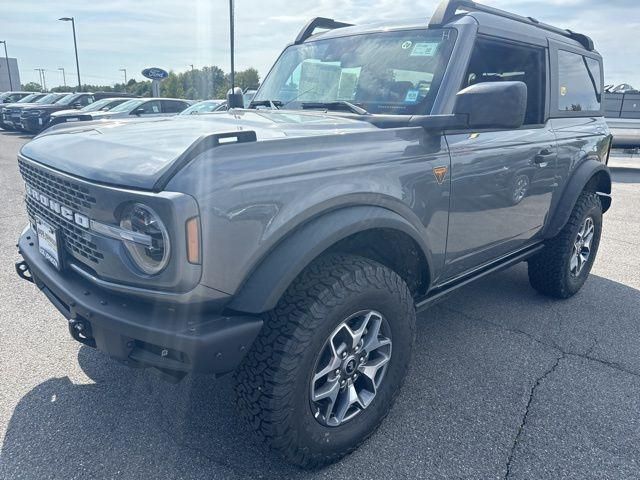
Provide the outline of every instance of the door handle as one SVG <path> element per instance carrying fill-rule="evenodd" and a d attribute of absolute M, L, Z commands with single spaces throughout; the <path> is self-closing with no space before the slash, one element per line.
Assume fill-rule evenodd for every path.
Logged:
<path fill-rule="evenodd" d="M 540 150 L 536 156 L 535 155 L 534 161 L 535 163 L 540 165 L 548 163 L 556 154 L 555 152 L 547 148 Z"/>

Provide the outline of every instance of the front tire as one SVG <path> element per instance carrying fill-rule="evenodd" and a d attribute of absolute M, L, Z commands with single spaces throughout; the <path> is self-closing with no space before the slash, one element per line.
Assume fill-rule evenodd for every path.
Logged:
<path fill-rule="evenodd" d="M 355 449 L 375 431 L 389 411 L 407 373 L 415 332 L 415 310 L 412 295 L 404 281 L 392 270 L 376 262 L 356 256 L 330 255 L 320 259 L 307 268 L 291 286 L 273 311 L 268 314 L 263 330 L 236 374 L 236 392 L 241 412 L 258 434 L 290 462 L 306 468 L 313 468 L 334 462 Z"/>
<path fill-rule="evenodd" d="M 544 250 L 528 261 L 528 272 L 530 283 L 538 292 L 548 296 L 564 299 L 571 297 L 579 291 L 587 280 L 596 257 L 600 241 L 602 229 L 602 206 L 599 198 L 595 192 L 582 192 L 576 203 L 568 221 L 559 234 L 548 242 Z"/>

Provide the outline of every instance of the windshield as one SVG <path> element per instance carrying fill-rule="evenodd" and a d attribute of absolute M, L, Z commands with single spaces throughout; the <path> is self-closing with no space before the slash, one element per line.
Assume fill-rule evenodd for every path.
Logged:
<path fill-rule="evenodd" d="M 203 101 L 192 106 L 184 110 L 180 115 L 188 115 L 202 113 L 207 113 L 216 111 L 223 102 L 224 101 Z"/>
<path fill-rule="evenodd" d="M 306 103 L 350 102 L 372 113 L 409 115 L 430 112 L 441 77 L 448 62 L 455 39 L 455 30 L 442 30 L 419 30 L 388 32 L 326 39 L 289 47 L 281 56 L 254 98 L 252 105 L 269 102 L 280 103 L 283 108 L 306 108 Z"/>
<path fill-rule="evenodd" d="M 54 102 L 60 98 L 60 94 L 48 94 L 43 97 L 35 102 L 33 103 L 42 104 L 50 104 Z"/>
<path fill-rule="evenodd" d="M 130 111 L 135 108 L 139 105 L 146 101 L 145 99 L 133 99 L 135 100 L 130 100 L 123 103 L 111 109 L 110 112 L 126 112 Z"/>
<path fill-rule="evenodd" d="M 40 96 L 37 94 L 31 94 L 17 101 L 16 103 L 28 103 L 35 99 L 36 99 Z"/>
<path fill-rule="evenodd" d="M 81 111 L 88 112 L 101 110 L 101 109 L 106 107 L 112 104 L 115 104 L 116 100 L 109 98 L 105 98 L 107 99 L 102 99 L 94 102 L 88 105 L 81 109 Z"/>
<path fill-rule="evenodd" d="M 69 105 L 75 102 L 82 94 L 73 94 L 71 95 L 67 95 L 57 102 L 56 103 L 56 104 L 61 105 Z"/>

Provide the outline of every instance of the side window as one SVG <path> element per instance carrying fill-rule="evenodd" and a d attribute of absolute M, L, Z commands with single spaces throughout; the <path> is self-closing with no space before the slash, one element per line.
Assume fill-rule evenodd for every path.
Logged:
<path fill-rule="evenodd" d="M 182 102 L 174 101 L 163 101 L 163 112 L 166 113 L 178 113 L 185 109 L 187 105 Z"/>
<path fill-rule="evenodd" d="M 78 104 L 79 102 L 82 107 L 89 105 L 91 102 L 92 104 L 94 100 L 93 96 L 92 96 L 86 95 L 88 96 L 82 96 L 82 97 L 78 99 Z"/>
<path fill-rule="evenodd" d="M 160 101 L 148 101 L 136 108 L 136 110 L 141 109 L 143 110 L 142 114 L 157 114 L 161 113 L 161 106 Z"/>
<path fill-rule="evenodd" d="M 527 107 L 524 124 L 529 125 L 540 124 L 544 122 L 546 82 L 546 67 L 545 52 L 543 48 L 505 43 L 493 40 L 479 39 L 474 48 L 463 87 L 485 82 L 522 81 L 527 85 Z"/>
<path fill-rule="evenodd" d="M 578 112 L 585 111 L 599 111 L 601 107 L 601 71 L 599 62 L 594 59 L 585 57 L 580 54 L 558 50 L 558 76 L 559 80 L 558 107 L 560 111 Z"/>

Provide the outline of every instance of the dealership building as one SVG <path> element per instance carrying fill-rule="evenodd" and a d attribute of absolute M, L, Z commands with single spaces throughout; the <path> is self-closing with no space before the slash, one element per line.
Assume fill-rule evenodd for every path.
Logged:
<path fill-rule="evenodd" d="M 9 72 L 7 68 L 7 59 L 4 57 L 0 57 L 0 92 L 9 91 L 10 89 Z M 21 90 L 21 85 L 17 59 L 9 57 L 8 60 L 10 70 L 11 84 L 13 86 L 12 90 Z"/>

